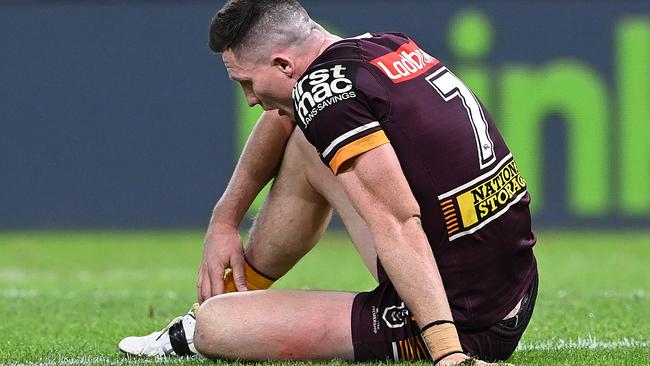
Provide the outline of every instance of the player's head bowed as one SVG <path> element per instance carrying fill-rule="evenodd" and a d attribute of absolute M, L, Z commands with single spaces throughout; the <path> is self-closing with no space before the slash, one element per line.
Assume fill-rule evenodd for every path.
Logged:
<path fill-rule="evenodd" d="M 299 46 L 308 39 L 312 31 L 321 27 L 313 21 L 300 3 L 294 0 L 229 0 L 213 18 L 210 28 L 209 48 L 216 53 L 221 53 L 230 50 L 240 55 L 244 53 L 255 58 L 261 58 L 273 50 L 294 48 Z"/>
<path fill-rule="evenodd" d="M 260 105 L 266 110 L 279 110 L 281 114 L 291 117 L 293 113 L 291 92 L 297 80 L 332 38 L 331 34 L 313 20 L 297 0 L 229 0 L 212 19 L 209 34 L 209 48 L 216 53 L 221 53 L 230 78 L 241 85 L 249 105 Z"/>

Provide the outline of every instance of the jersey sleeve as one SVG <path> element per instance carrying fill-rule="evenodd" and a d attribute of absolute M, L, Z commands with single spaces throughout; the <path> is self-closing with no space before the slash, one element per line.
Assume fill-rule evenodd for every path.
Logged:
<path fill-rule="evenodd" d="M 386 92 L 373 76 L 362 64 L 350 63 L 328 64 L 313 68 L 299 80 L 295 87 L 293 96 L 296 120 L 308 140 L 318 151 L 322 161 L 336 174 L 346 161 L 389 142 L 388 138 L 382 128 L 382 118 L 380 110 L 387 103 Z"/>

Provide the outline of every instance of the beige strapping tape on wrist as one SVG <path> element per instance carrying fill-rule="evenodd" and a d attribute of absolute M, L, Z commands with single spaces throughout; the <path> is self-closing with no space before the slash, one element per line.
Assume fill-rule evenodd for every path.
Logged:
<path fill-rule="evenodd" d="M 424 331 L 422 335 L 433 361 L 436 363 L 448 355 L 455 353 L 462 353 L 463 350 L 454 324 L 448 323 L 432 326 Z"/>

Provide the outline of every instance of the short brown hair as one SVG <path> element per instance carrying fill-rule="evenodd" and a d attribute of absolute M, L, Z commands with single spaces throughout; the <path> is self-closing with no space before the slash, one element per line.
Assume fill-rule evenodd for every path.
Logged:
<path fill-rule="evenodd" d="M 211 24 L 209 34 L 209 48 L 216 53 L 221 53 L 229 49 L 237 49 L 247 42 L 249 37 L 254 29 L 262 27 L 261 34 L 275 31 L 271 29 L 291 19 L 291 15 L 298 15 L 309 19 L 307 12 L 297 0 L 229 0 L 213 18 Z"/>

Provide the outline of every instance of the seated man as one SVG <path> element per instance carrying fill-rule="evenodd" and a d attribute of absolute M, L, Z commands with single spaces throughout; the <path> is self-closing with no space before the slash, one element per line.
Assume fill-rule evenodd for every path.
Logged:
<path fill-rule="evenodd" d="M 346 40 L 332 35 L 314 22 L 296 0 L 230 0 L 214 18 L 210 32 L 210 47 L 222 55 L 231 79 L 240 83 L 250 105 L 261 104 L 267 111 L 253 133 L 225 194 L 217 205 L 208 232 L 198 281 L 201 307 L 148 337 L 124 339 L 119 346 L 124 353 L 141 355 L 187 355 L 198 352 L 207 357 L 254 360 L 324 360 L 337 358 L 353 361 L 430 359 L 441 365 L 457 364 L 473 356 L 488 360 L 506 360 L 515 349 L 531 317 L 536 296 L 537 276 L 528 204 L 531 200 L 512 156 L 486 110 L 468 88 L 443 65 L 402 34 L 377 33 Z M 332 207 L 340 214 L 354 242 L 379 285 L 369 293 L 263 290 L 284 274 L 315 245 L 329 221 Z M 276 180 L 252 231 L 244 259 L 236 228 L 253 198 L 279 165 Z M 224 294 L 223 272 L 231 267 L 233 278 L 224 285 L 242 292 Z"/>

